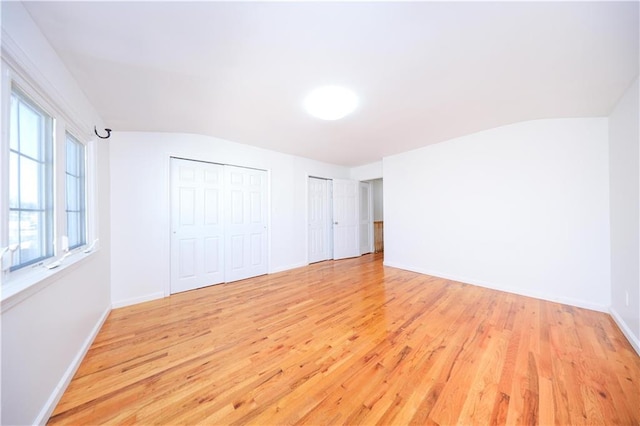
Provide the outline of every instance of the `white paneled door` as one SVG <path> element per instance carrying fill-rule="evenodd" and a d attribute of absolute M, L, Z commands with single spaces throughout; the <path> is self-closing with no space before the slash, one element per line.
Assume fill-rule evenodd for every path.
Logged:
<path fill-rule="evenodd" d="M 223 165 L 171 158 L 171 294 L 224 282 L 224 232 L 222 202 Z"/>
<path fill-rule="evenodd" d="M 225 227 L 226 281 L 229 282 L 266 274 L 268 269 L 267 256 L 267 175 L 265 171 L 240 167 L 225 166 L 225 184 L 226 188 L 225 211 Z"/>
<path fill-rule="evenodd" d="M 333 259 L 340 259 L 360 256 L 359 233 L 359 210 L 358 206 L 359 182 L 350 180 L 334 179 L 333 182 Z"/>
<path fill-rule="evenodd" d="M 331 198 L 330 194 L 331 186 L 331 181 L 326 179 L 310 177 L 308 182 L 309 200 L 309 263 L 317 262 L 327 260 L 332 258 L 332 221 Z"/>
<path fill-rule="evenodd" d="M 267 182 L 266 171 L 181 159 L 171 158 L 171 294 L 224 282 L 228 282 L 268 273 L 267 254 Z"/>

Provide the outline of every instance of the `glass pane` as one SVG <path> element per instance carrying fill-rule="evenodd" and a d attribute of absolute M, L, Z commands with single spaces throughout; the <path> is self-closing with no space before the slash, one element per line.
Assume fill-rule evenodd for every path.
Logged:
<path fill-rule="evenodd" d="M 78 167 L 78 151 L 76 142 L 72 140 L 69 136 L 67 136 L 66 147 L 66 167 L 67 173 L 77 176 L 79 174 Z"/>
<path fill-rule="evenodd" d="M 9 179 L 9 206 L 12 208 L 18 208 L 19 206 L 19 154 L 10 151 Z"/>
<path fill-rule="evenodd" d="M 20 240 L 21 238 L 19 253 L 20 251 L 20 263 L 25 263 L 43 256 L 42 238 L 38 230 L 43 230 L 43 223 L 42 218 L 43 214 L 39 212 L 23 212 L 20 213 Z"/>
<path fill-rule="evenodd" d="M 74 177 L 70 175 L 66 175 L 66 194 L 67 202 L 66 204 L 67 210 L 75 211 L 79 210 L 78 193 L 78 178 Z"/>
<path fill-rule="evenodd" d="M 20 234 L 19 230 L 20 224 L 20 213 L 16 211 L 10 211 L 9 216 L 9 245 L 19 244 L 19 240 Z M 19 264 L 19 251 L 15 251 L 13 259 L 13 264 Z"/>
<path fill-rule="evenodd" d="M 67 230 L 69 241 L 69 247 L 77 247 L 80 243 L 79 239 L 80 233 L 80 214 L 75 212 L 67 212 Z"/>
<path fill-rule="evenodd" d="M 9 245 L 18 244 L 19 242 L 19 227 L 20 223 L 19 218 L 19 211 L 10 211 L 9 216 Z"/>
<path fill-rule="evenodd" d="M 80 217 L 78 227 L 78 238 L 77 245 L 82 245 L 86 244 L 86 232 L 85 223 L 82 215 L 85 213 L 79 213 Z"/>
<path fill-rule="evenodd" d="M 11 98 L 10 113 L 10 149 L 17 151 L 19 147 L 18 144 L 18 100 L 16 96 L 12 94 Z"/>
<path fill-rule="evenodd" d="M 69 246 L 72 248 L 85 244 L 86 240 L 84 226 L 85 221 L 84 200 L 85 196 L 84 191 L 84 154 L 85 150 L 83 145 L 70 135 L 67 135 L 66 144 L 66 175 L 67 235 L 69 239 Z"/>
<path fill-rule="evenodd" d="M 69 247 L 74 247 L 77 243 L 77 230 L 78 226 L 77 221 L 78 220 L 77 213 L 73 212 L 67 212 L 67 234 L 69 242 Z"/>
<path fill-rule="evenodd" d="M 44 135 L 43 117 L 22 101 L 19 105 L 19 110 L 20 152 L 31 157 L 43 161 L 41 150 L 42 142 Z"/>
<path fill-rule="evenodd" d="M 40 173 L 41 165 L 35 161 L 22 156 L 20 159 L 20 208 L 35 209 L 41 208 L 39 193 L 40 187 Z"/>

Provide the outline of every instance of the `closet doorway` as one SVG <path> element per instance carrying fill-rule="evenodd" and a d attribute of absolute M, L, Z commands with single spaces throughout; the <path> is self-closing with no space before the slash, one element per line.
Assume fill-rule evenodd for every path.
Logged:
<path fill-rule="evenodd" d="M 267 214 L 267 171 L 171 157 L 171 242 L 170 246 L 171 268 L 171 294 L 186 291 L 224 282 L 230 282 L 268 273 Z"/>

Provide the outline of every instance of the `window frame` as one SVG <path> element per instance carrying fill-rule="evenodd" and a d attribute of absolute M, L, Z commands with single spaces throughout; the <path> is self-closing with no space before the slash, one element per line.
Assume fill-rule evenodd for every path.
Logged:
<path fill-rule="evenodd" d="M 8 309 L 54 282 L 57 275 L 100 250 L 98 230 L 97 194 L 97 140 L 93 134 L 93 123 L 83 123 L 76 111 L 70 108 L 68 102 L 59 96 L 59 92 L 37 73 L 25 71 L 24 63 L 3 49 L 0 61 L 0 120 L 5 123 L 10 123 L 10 107 L 12 88 L 15 88 L 53 119 L 52 132 L 53 136 L 52 151 L 53 161 L 52 170 L 53 193 L 52 197 L 53 211 L 53 256 L 19 269 L 7 267 L 7 252 L 0 260 L 0 292 L 1 310 Z M 67 233 L 66 225 L 65 198 L 66 142 L 65 133 L 69 133 L 85 147 L 85 243 L 72 249 L 65 247 L 63 236 Z M 0 134 L 0 206 L 0 250 L 8 249 L 9 201 L 9 165 L 10 139 L 9 126 L 4 125 Z"/>
<path fill-rule="evenodd" d="M 55 159 L 53 153 L 54 145 L 55 121 L 53 117 L 44 110 L 14 84 L 11 88 L 9 109 L 11 114 L 11 104 L 14 96 L 21 102 L 45 119 L 44 133 L 41 140 L 42 158 L 35 158 L 28 155 L 18 147 L 17 151 L 11 148 L 9 142 L 9 158 L 13 152 L 19 157 L 18 168 L 19 171 L 23 158 L 38 162 L 40 167 L 38 171 L 44 173 L 39 178 L 39 189 L 43 192 L 38 194 L 40 208 L 35 209 L 23 208 L 19 200 L 17 207 L 13 207 L 8 203 L 9 216 L 14 212 L 37 212 L 41 213 L 44 230 L 38 232 L 38 238 L 43 248 L 41 256 L 15 265 L 11 264 L 10 273 L 34 264 L 40 263 L 53 256 L 55 252 L 54 247 L 54 232 L 55 212 L 53 200 L 54 196 L 54 187 L 53 172 Z M 22 176 L 18 170 L 18 195 L 19 199 L 22 191 L 20 183 Z M 8 126 L 10 135 L 13 130 L 11 121 Z M 11 164 L 8 171 L 11 172 Z M 23 242 L 20 238 L 19 244 Z M 9 188 L 9 198 L 11 192 Z"/>

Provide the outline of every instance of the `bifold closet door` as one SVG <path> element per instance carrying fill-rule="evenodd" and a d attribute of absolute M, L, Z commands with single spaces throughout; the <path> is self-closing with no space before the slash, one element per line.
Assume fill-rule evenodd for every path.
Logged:
<path fill-rule="evenodd" d="M 230 282 L 268 273 L 267 252 L 267 171 L 231 166 L 224 166 L 225 192 L 225 281 Z"/>
<path fill-rule="evenodd" d="M 222 205 L 223 165 L 171 158 L 171 268 L 171 294 L 224 282 L 224 230 Z"/>
<path fill-rule="evenodd" d="M 172 293 L 186 291 L 224 282 L 230 282 L 268 273 L 267 218 L 267 171 L 181 159 L 171 158 L 171 239 L 170 243 L 171 269 L 170 287 Z"/>

